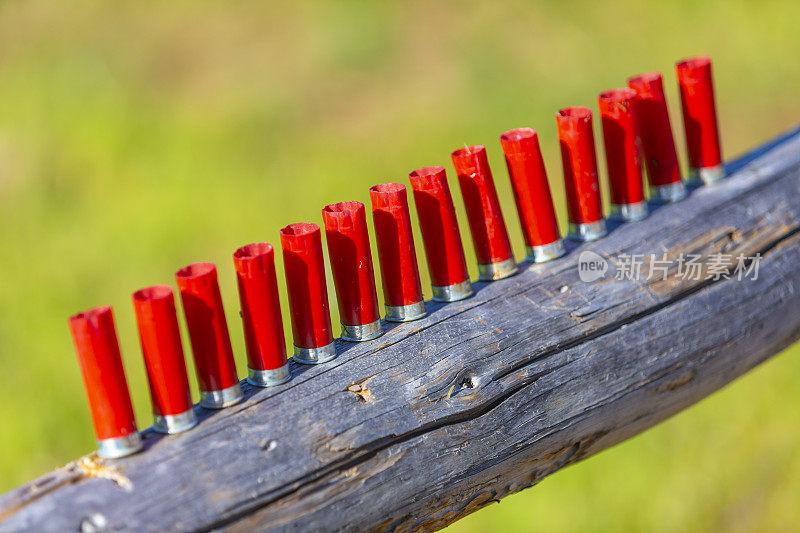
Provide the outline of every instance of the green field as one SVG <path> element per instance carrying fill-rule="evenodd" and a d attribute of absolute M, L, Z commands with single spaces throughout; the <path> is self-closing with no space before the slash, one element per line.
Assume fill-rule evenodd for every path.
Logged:
<path fill-rule="evenodd" d="M 93 449 L 93 436 L 67 324 L 69 315 L 95 305 L 113 305 L 134 405 L 142 428 L 150 423 L 149 402 L 130 300 L 133 290 L 156 283 L 173 283 L 173 273 L 184 264 L 201 260 L 217 262 L 238 365 L 245 367 L 231 255 L 236 246 L 255 241 L 278 242 L 278 228 L 295 221 L 321 222 L 320 207 L 341 200 L 366 201 L 369 185 L 401 180 L 415 167 L 449 163 L 449 151 L 465 144 L 487 144 L 518 258 L 524 254 L 497 138 L 506 129 L 525 125 L 538 129 L 562 225 L 565 212 L 553 113 L 566 105 L 595 105 L 599 91 L 623 85 L 626 77 L 650 69 L 664 72 L 678 143 L 683 146 L 672 63 L 697 52 L 713 56 L 724 152 L 730 158 L 800 122 L 799 4 L 790 2 L 401 2 L 86 2 L 26 1 L 0 3 L 0 398 L 0 491 L 5 491 Z M 528 530 L 796 530 L 800 524 L 800 442 L 796 429 L 800 414 L 800 348 L 796 346 L 734 384 L 667 423 L 452 526 L 452 531 Z"/>

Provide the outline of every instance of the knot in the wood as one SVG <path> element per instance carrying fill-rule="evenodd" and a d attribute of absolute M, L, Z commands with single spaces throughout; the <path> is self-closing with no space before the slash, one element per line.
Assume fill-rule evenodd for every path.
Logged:
<path fill-rule="evenodd" d="M 359 402 L 366 403 L 372 401 L 373 397 L 370 389 L 364 386 L 360 383 L 356 383 L 348 387 L 346 390 L 356 395 L 359 401 Z"/>
<path fill-rule="evenodd" d="M 460 383 L 460 386 L 462 389 L 467 388 L 471 389 L 476 387 L 478 383 L 478 379 L 473 371 L 466 371 L 462 376 Z"/>
<path fill-rule="evenodd" d="M 80 528 L 81 533 L 95 533 L 105 531 L 108 524 L 106 517 L 100 513 L 95 512 L 86 517 L 81 521 Z"/>

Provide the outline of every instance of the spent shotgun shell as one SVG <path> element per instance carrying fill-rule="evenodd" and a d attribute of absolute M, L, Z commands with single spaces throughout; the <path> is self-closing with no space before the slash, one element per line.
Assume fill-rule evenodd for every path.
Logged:
<path fill-rule="evenodd" d="M 662 75 L 657 72 L 649 72 L 627 79 L 627 85 L 637 93 L 637 107 L 636 112 L 639 137 L 644 158 L 650 196 L 650 201 L 656 203 L 670 203 L 679 201 L 687 196 L 687 190 L 681 178 L 681 173 L 663 86 Z"/>
<path fill-rule="evenodd" d="M 69 324 L 82 375 L 98 446 L 98 456 L 105 458 L 118 458 L 138 452 L 143 446 L 136 424 L 119 348 L 111 307 L 105 306 L 95 308 L 76 314 L 69 319 Z"/>
<path fill-rule="evenodd" d="M 474 145 L 455 150 L 451 155 L 464 201 L 470 230 L 478 262 L 479 279 L 486 281 L 502 279 L 515 274 L 518 270 L 513 254 L 489 164 L 485 147 L 480 145 Z"/>
<path fill-rule="evenodd" d="M 153 429 L 162 433 L 178 433 L 193 428 L 197 423 L 193 406 L 178 323 L 173 290 L 164 284 L 141 289 L 133 293 L 132 297 L 141 346 L 149 384 L 154 420 Z"/>
<path fill-rule="evenodd" d="M 504 154 L 526 247 L 526 260 L 537 263 L 549 261 L 564 255 L 566 251 L 559 232 L 557 220 L 537 133 L 534 129 L 525 127 L 511 130 L 501 134 L 500 141 Z"/>
<path fill-rule="evenodd" d="M 406 190 L 404 185 L 396 183 L 387 183 L 373 186 L 369 189 L 382 281 L 387 321 L 394 322 L 412 321 L 424 317 L 426 312 L 419 274 Z"/>
<path fill-rule="evenodd" d="M 675 65 L 681 99 L 683 119 L 689 162 L 689 182 L 694 185 L 711 185 L 722 179 L 725 175 L 720 144 L 710 58 L 701 56 L 681 60 Z"/>
<path fill-rule="evenodd" d="M 602 92 L 597 99 L 600 112 L 610 189 L 611 203 L 611 218 L 620 221 L 638 221 L 647 217 L 648 211 L 643 182 L 641 161 L 638 147 L 636 113 L 637 94 L 634 90 L 626 87 Z"/>
<path fill-rule="evenodd" d="M 200 405 L 210 409 L 219 409 L 233 405 L 244 399 L 238 378 L 217 277 L 217 271 L 214 263 L 202 262 L 188 265 L 176 272 L 176 281 L 179 289 L 194 359 L 200 391 Z"/>
<path fill-rule="evenodd" d="M 342 202 L 326 206 L 322 211 L 331 268 L 339 309 L 343 340 L 358 342 L 373 339 L 381 335 L 382 331 L 364 203 L 356 202 Z"/>
<path fill-rule="evenodd" d="M 273 246 L 267 243 L 253 243 L 239 248 L 233 253 L 233 258 L 237 279 L 248 364 L 248 375 L 247 380 L 250 384 L 261 387 L 268 387 L 284 383 L 291 378 L 287 357 L 279 298 Z"/>
<path fill-rule="evenodd" d="M 557 127 L 560 144 L 567 202 L 569 225 L 568 235 L 571 239 L 579 241 L 592 241 L 603 237 L 607 233 L 605 221 L 603 217 L 601 197 L 592 124 L 592 114 L 589 108 L 577 106 L 560 109 L 556 116 Z"/>
<path fill-rule="evenodd" d="M 316 364 L 327 362 L 335 358 L 337 354 L 333 338 L 323 258 L 320 227 L 311 223 L 293 223 L 281 229 L 280 235 L 293 334 L 294 352 L 293 358 L 297 363 Z"/>
<path fill-rule="evenodd" d="M 469 278 L 464 252 L 452 197 L 448 186 L 444 167 L 433 166 L 414 170 L 409 174 L 432 285 L 433 300 L 443 302 L 451 302 L 468 298 L 474 294 Z"/>

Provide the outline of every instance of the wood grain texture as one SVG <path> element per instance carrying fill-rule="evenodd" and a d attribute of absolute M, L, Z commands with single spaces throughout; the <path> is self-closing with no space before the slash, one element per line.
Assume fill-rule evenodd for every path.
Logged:
<path fill-rule="evenodd" d="M 115 462 L 86 457 L 0 497 L 0 531 L 88 531 L 329 530 L 433 530 L 532 484 L 548 475 L 638 433 L 705 397 L 800 337 L 800 130 L 790 133 L 727 165 L 733 175 L 720 186 L 695 190 L 683 203 L 658 208 L 646 221 L 614 227 L 607 238 L 592 244 L 572 245 L 567 256 L 549 264 L 523 267 L 519 276 L 492 283 L 476 283 L 477 293 L 472 299 L 446 305 L 429 302 L 430 316 L 416 322 L 388 326 L 383 338 L 363 344 L 340 343 L 341 355 L 333 362 L 315 367 L 293 365 L 294 379 L 278 388 L 256 390 L 246 385 L 246 402 L 216 413 L 197 408 L 202 420 L 195 430 L 171 437 L 145 431 L 145 452 Z M 615 280 L 613 274 L 595 282 L 580 282 L 576 263 L 582 250 L 591 250 L 614 262 L 620 254 L 666 254 L 673 259 L 682 253 L 762 255 L 757 280 L 684 280 L 672 269 L 667 280 Z"/>

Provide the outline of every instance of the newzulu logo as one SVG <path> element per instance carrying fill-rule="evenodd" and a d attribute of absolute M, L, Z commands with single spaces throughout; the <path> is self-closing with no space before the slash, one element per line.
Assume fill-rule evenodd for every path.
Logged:
<path fill-rule="evenodd" d="M 604 277 L 608 271 L 609 267 L 608 263 L 603 257 L 596 253 L 591 251 L 584 251 L 579 255 L 578 267 L 580 280 L 584 282 L 592 282 Z"/>

